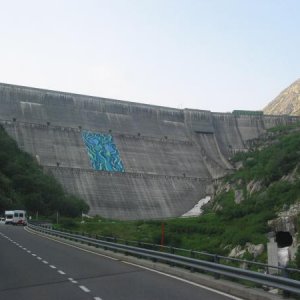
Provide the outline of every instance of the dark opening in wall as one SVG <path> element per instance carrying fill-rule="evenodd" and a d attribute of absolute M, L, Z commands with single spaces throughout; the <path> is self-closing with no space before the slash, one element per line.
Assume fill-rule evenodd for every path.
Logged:
<path fill-rule="evenodd" d="M 293 241 L 293 239 L 290 233 L 288 232 L 286 232 L 280 231 L 276 233 L 276 241 L 279 248 L 290 246 L 292 245 Z"/>

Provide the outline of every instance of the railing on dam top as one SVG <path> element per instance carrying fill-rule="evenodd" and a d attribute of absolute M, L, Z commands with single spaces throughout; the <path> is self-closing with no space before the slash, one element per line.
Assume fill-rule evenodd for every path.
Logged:
<path fill-rule="evenodd" d="M 176 266 L 200 272 L 212 273 L 217 280 L 222 276 L 236 280 L 241 280 L 251 282 L 258 286 L 278 288 L 284 291 L 300 295 L 300 281 L 288 278 L 291 273 L 300 273 L 299 269 L 283 268 L 267 265 L 262 263 L 221 256 L 219 255 L 196 251 L 147 243 L 133 241 L 129 241 L 101 236 L 88 236 L 84 234 L 74 233 L 64 230 L 54 230 L 49 228 L 49 224 L 40 224 L 40 226 L 28 224 L 31 229 L 48 234 L 93 246 L 100 248 L 138 257 L 139 258 L 149 259 L 156 262 L 166 263 L 172 266 Z M 271 269 L 279 272 L 281 276 L 268 274 Z M 243 268 L 235 266 L 243 264 Z"/>

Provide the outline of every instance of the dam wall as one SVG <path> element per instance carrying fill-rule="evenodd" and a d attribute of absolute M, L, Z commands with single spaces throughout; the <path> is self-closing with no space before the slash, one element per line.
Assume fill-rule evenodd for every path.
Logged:
<path fill-rule="evenodd" d="M 213 117 L 213 121 L 215 132 L 216 140 L 217 138 L 219 148 L 222 154 L 228 159 L 235 151 L 241 151 L 246 148 L 240 130 L 239 130 L 237 121 L 235 116 L 231 114 L 227 113 L 214 113 Z"/>
<path fill-rule="evenodd" d="M 203 198 L 207 193 L 207 188 L 210 183 L 205 180 L 197 178 L 188 178 L 180 176 L 163 176 L 139 173 L 96 172 L 89 170 L 67 168 L 47 167 L 46 169 L 58 179 L 65 187 L 68 192 L 75 193 L 85 199 L 89 205 L 93 210 L 93 215 L 100 215 L 107 218 L 131 220 L 132 219 L 151 219 L 168 218 L 181 215 L 183 211 L 188 212 L 195 203 L 195 199 Z"/>
<path fill-rule="evenodd" d="M 46 172 L 50 173 L 58 179 L 67 191 L 81 196 L 90 206 L 89 214 L 120 219 L 139 219 L 160 218 L 180 216 L 188 211 L 201 199 L 212 192 L 212 182 L 223 176 L 233 169 L 229 159 L 234 153 L 247 150 L 247 141 L 259 138 L 270 127 L 298 122 L 299 118 L 284 116 L 273 116 L 221 113 L 214 113 L 209 111 L 188 109 L 176 109 L 102 98 L 4 84 L 0 84 L 0 122 L 10 136 L 16 140 L 20 148 L 33 155 Z"/>

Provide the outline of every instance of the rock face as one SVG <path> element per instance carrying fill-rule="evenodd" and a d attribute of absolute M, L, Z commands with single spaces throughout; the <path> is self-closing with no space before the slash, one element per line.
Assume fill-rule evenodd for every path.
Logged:
<path fill-rule="evenodd" d="M 254 245 L 256 244 L 246 243 L 245 247 L 244 248 L 240 245 L 239 245 L 232 249 L 229 255 L 229 257 L 239 257 L 243 256 L 248 250 L 248 253 L 252 254 L 254 257 L 255 258 L 263 253 L 264 249 L 264 245 L 262 244 Z"/>
<path fill-rule="evenodd" d="M 270 115 L 290 115 L 299 116 L 300 114 L 300 79 L 296 81 L 287 88 L 284 90 L 272 101 L 263 109 L 264 113 Z"/>
<path fill-rule="evenodd" d="M 297 220 L 298 216 L 300 213 L 300 204 L 299 202 L 290 206 L 290 208 L 286 211 L 281 212 L 276 219 L 268 221 L 268 226 L 275 232 L 283 231 L 284 232 L 288 232 L 292 235 L 296 235 L 295 234 L 297 230 Z"/>

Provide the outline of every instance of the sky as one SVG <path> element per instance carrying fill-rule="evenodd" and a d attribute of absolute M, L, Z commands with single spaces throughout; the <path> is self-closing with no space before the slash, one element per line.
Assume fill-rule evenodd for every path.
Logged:
<path fill-rule="evenodd" d="M 189 108 L 219 112 L 230 112 L 236 109 L 261 110 L 285 88 L 300 77 L 300 40 L 299 36 L 300 22 L 300 1 L 295 0 L 86 0 L 0 0 L 0 82 L 62 91 L 177 108 Z"/>

